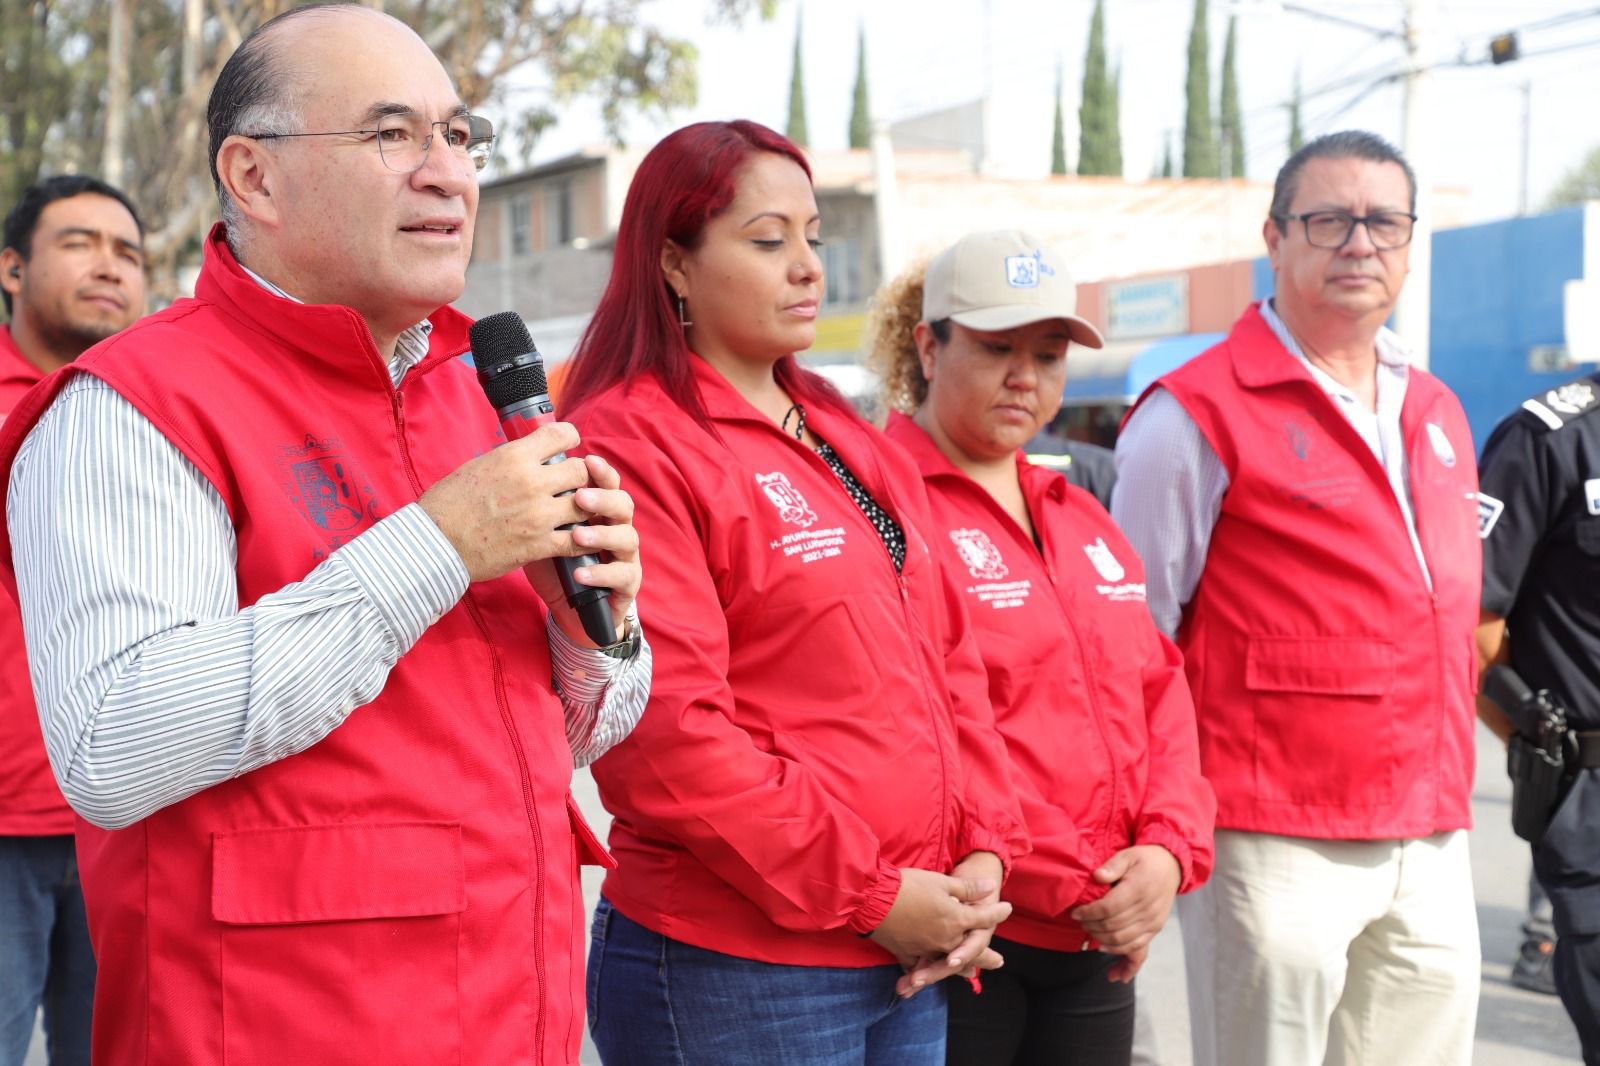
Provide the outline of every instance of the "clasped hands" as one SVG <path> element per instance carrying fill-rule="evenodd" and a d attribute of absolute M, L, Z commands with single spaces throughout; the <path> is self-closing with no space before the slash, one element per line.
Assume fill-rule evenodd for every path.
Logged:
<path fill-rule="evenodd" d="M 1164 926 L 1181 882 L 1181 867 L 1171 852 L 1158 845 L 1138 845 L 1119 851 L 1092 874 L 1096 882 L 1113 886 L 1100 900 L 1072 909 L 1071 915 L 1097 943 L 1101 950 L 1121 957 L 1108 973 L 1110 980 L 1130 983 L 1147 958 L 1151 941 Z"/>
<path fill-rule="evenodd" d="M 891 911 L 871 937 L 895 956 L 905 971 L 897 983 L 896 992 L 906 998 L 935 982 L 955 974 L 971 978 L 981 970 L 1000 968 L 1004 959 L 988 945 L 997 925 L 1009 916 L 1012 906 L 998 898 L 1003 870 L 997 855 L 977 851 L 958 864 L 947 876 L 920 869 L 902 869 L 902 884 Z M 1181 867 L 1168 849 L 1155 845 L 1138 845 L 1119 851 L 1091 874 L 1097 883 L 1113 886 L 1100 900 L 1075 908 L 1070 914 L 1097 943 L 1101 950 L 1121 957 L 1107 975 L 1112 981 L 1131 982 L 1148 957 L 1149 944 L 1166 923 L 1181 880 Z"/>
<path fill-rule="evenodd" d="M 1004 959 L 988 945 L 996 926 L 1011 914 L 1011 905 L 998 899 L 1004 869 L 998 857 L 991 852 L 974 852 L 955 866 L 949 875 L 913 868 L 901 869 L 902 881 L 891 910 L 870 937 L 894 956 L 905 972 L 896 983 L 896 992 L 907 999 L 925 987 L 956 973 L 969 978 L 984 969 L 998 969 Z"/>

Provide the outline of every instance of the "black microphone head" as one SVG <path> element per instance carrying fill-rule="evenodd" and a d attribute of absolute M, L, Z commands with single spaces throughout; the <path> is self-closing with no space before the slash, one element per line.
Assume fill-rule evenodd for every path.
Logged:
<path fill-rule="evenodd" d="M 480 370 L 486 370 L 537 349 L 520 315 L 513 311 L 505 311 L 478 319 L 469 327 L 469 340 L 475 365 Z"/>
<path fill-rule="evenodd" d="M 469 340 L 478 378 L 492 406 L 500 410 L 549 393 L 542 359 L 520 315 L 511 310 L 487 316 L 474 322 L 469 329 Z"/>

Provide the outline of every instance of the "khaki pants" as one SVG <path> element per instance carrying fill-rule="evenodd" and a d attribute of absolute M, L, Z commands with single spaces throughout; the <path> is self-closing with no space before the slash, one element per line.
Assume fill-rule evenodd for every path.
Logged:
<path fill-rule="evenodd" d="M 1328 841 L 1224 830 L 1216 832 L 1216 868 L 1207 886 L 1177 900 L 1184 940 L 1195 1066 L 1464 1066 L 1471 1061 L 1480 978 L 1480 946 L 1465 832 L 1457 831 L 1406 841 Z"/>

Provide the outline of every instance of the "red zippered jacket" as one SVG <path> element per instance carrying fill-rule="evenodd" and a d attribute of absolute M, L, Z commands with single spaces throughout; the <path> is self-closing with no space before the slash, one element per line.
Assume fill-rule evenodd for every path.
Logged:
<path fill-rule="evenodd" d="M 14 599 L 0 597 L 0 836 L 36 836 L 72 834 L 75 819 L 56 783 L 47 759 L 33 694 L 20 615 Z M 4 417 L 44 375 L 20 353 L 7 326 L 0 325 L 0 418 Z"/>
<path fill-rule="evenodd" d="M 1155 628 L 1145 604 L 1143 566 L 1108 514 L 1091 495 L 1017 454 L 1018 475 L 1040 547 L 984 489 L 956 467 L 909 417 L 891 415 L 886 434 L 911 452 L 926 482 L 935 520 L 933 540 L 960 581 L 988 675 L 995 716 L 1018 780 L 1033 852 L 1017 863 L 1004 894 L 1016 909 L 1000 930 L 1007 939 L 1052 950 L 1079 950 L 1088 938 L 1067 912 L 1108 892 L 1090 878 L 1093 871 L 1119 851 L 1135 844 L 1163 845 L 1179 861 L 1182 892 L 1202 885 L 1211 871 L 1215 798 L 1200 773 L 1193 706 L 1177 649 Z"/>
<path fill-rule="evenodd" d="M 1183 405 L 1225 467 L 1230 479 L 1199 583 L 1178 634 L 1197 708 L 1202 768 L 1218 794 L 1218 827 L 1326 839 L 1414 838 L 1469 827 L 1474 764 L 1475 648 L 1482 558 L 1476 520 L 1477 481 L 1472 436 L 1458 400 L 1436 377 L 1411 368 L 1400 418 L 1416 527 L 1433 586 L 1424 581 L 1399 503 L 1375 454 L 1301 363 L 1285 350 L 1253 304 L 1223 341 L 1157 382 Z"/>
<path fill-rule="evenodd" d="M 695 946 L 771 963 L 855 967 L 888 963 L 888 953 L 859 935 L 877 927 L 893 903 L 903 866 L 945 871 L 973 850 L 992 850 L 1008 863 L 1027 848 L 986 693 L 986 681 L 960 600 L 927 547 L 928 511 L 921 481 L 907 458 L 864 422 L 814 405 L 807 423 L 906 530 L 908 555 L 899 576 L 879 536 L 820 457 L 763 416 L 702 360 L 691 356 L 693 374 L 715 435 L 678 406 L 652 377 L 608 390 L 569 413 L 589 448 L 616 464 L 632 496 L 651 579 L 639 607 L 656 652 L 650 703 L 634 732 L 593 766 L 603 801 L 615 817 L 609 839 L 618 862 L 602 889 L 618 910 L 652 930 Z"/>
<path fill-rule="evenodd" d="M 396 664 L 379 695 L 310 748 L 177 802 L 120 831 L 78 822 L 78 850 L 99 975 L 93 1031 L 96 1062 L 122 1064 L 233 1063 L 296 1064 L 576 1063 L 581 1043 L 584 910 L 577 869 L 579 854 L 595 853 L 567 792 L 572 763 L 552 682 L 542 603 L 520 572 L 471 588 Z M 0 472 L 8 471 L 25 434 L 72 374 L 94 374 L 135 405 L 201 472 L 224 499 L 235 531 L 241 607 L 304 577 L 319 561 L 466 460 L 497 445 L 497 421 L 459 355 L 467 348 L 466 318 L 446 307 L 434 314 L 429 354 L 396 389 L 361 317 L 347 307 L 300 305 L 262 290 L 236 263 L 215 228 L 196 294 L 99 344 L 31 395 L 0 433 Z"/>

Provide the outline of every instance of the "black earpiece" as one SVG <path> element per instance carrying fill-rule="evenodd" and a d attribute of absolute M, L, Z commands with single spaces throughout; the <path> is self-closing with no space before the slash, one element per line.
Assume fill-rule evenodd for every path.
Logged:
<path fill-rule="evenodd" d="M 15 266 L 10 269 L 9 273 L 11 277 L 15 278 L 20 276 L 20 268 Z"/>

